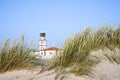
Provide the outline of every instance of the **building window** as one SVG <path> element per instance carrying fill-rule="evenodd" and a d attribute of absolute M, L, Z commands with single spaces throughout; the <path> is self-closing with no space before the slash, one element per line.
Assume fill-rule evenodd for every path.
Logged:
<path fill-rule="evenodd" d="M 49 52 L 50 55 L 52 55 L 52 52 Z"/>
<path fill-rule="evenodd" d="M 43 55 L 43 52 L 41 52 L 41 55 Z"/>

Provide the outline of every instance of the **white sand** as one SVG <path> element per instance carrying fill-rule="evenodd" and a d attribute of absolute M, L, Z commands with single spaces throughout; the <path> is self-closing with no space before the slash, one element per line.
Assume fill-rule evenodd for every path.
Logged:
<path fill-rule="evenodd" d="M 33 72 L 25 70 L 20 70 L 18 71 L 13 71 L 2 74 L 0 74 L 0 80 L 54 80 L 56 74 L 55 74 L 53 70 L 49 71 L 46 71 L 42 73 L 40 73 L 37 71 L 33 71 Z M 77 77 L 73 75 L 68 76 L 65 80 L 85 80 L 85 79 L 81 77 Z"/>
<path fill-rule="evenodd" d="M 95 74 L 90 77 L 79 77 L 72 74 L 69 75 L 62 80 L 120 80 L 120 65 L 114 64 L 109 63 L 108 61 L 106 61 L 99 63 L 96 67 L 95 69 L 94 67 L 95 71 L 93 71 L 94 73 Z M 22 70 L 7 72 L 3 74 L 0 74 L 0 80 L 54 80 L 56 73 L 55 74 L 54 70 L 48 71 L 42 72 L 44 73 L 38 73 L 41 71 L 37 69 L 38 70 L 30 71 L 26 70 Z"/>
<path fill-rule="evenodd" d="M 115 54 L 120 56 L 120 50 L 116 49 L 116 52 L 115 53 L 109 50 L 105 50 L 105 51 L 100 50 L 92 52 L 93 55 L 97 55 L 100 59 L 101 57 L 101 62 L 97 65 L 96 66 L 94 69 L 95 70 L 91 72 L 95 73 L 92 75 L 92 79 L 90 80 L 120 80 L 120 64 L 115 63 L 111 63 L 105 56 L 102 55 L 106 54 L 111 55 Z"/>
<path fill-rule="evenodd" d="M 99 63 L 94 70 L 96 71 L 93 71 L 94 75 L 92 75 L 92 79 L 90 80 L 120 80 L 120 65 L 114 64 L 111 63 L 107 61 L 102 61 L 104 62 Z"/>

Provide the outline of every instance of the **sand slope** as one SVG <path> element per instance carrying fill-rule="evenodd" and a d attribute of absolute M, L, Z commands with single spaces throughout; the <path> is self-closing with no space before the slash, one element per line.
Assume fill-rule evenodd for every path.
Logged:
<path fill-rule="evenodd" d="M 63 80 L 120 80 L 120 64 L 112 63 L 105 59 L 103 60 L 93 68 L 93 72 L 92 70 L 93 75 L 89 76 L 76 76 L 72 74 L 67 75 Z M 42 68 L 38 66 L 31 70 L 16 70 L 4 73 L 5 74 L 0 74 L 0 80 L 55 80 L 55 77 L 57 73 L 54 72 L 54 70 L 46 71 L 41 72 Z M 99 52 L 99 54 L 103 53 L 104 52 L 98 51 L 97 52 L 97 56 Z M 95 52 L 94 54 L 96 54 Z"/>
<path fill-rule="evenodd" d="M 120 65 L 115 64 L 111 64 L 111 63 L 107 61 L 102 61 L 104 62 L 99 63 L 94 69 L 93 73 L 95 74 L 90 77 L 84 77 L 82 76 L 83 77 L 76 76 L 72 74 L 69 75 L 62 80 L 120 80 Z M 40 71 L 41 70 L 37 68 L 36 70 L 31 70 L 33 71 L 29 70 L 19 70 L 7 72 L 3 74 L 0 74 L 0 80 L 54 80 L 56 73 L 55 74 L 54 70 L 49 71 L 45 71 L 41 73 Z"/>
<path fill-rule="evenodd" d="M 3 74 L 0 74 L 0 80 L 54 80 L 56 73 L 53 71 L 55 70 L 47 71 L 40 73 L 40 72 L 38 69 L 33 71 L 23 70 L 19 70 L 7 72 Z M 87 80 L 81 77 L 75 76 L 72 74 L 68 76 L 63 80 Z"/>

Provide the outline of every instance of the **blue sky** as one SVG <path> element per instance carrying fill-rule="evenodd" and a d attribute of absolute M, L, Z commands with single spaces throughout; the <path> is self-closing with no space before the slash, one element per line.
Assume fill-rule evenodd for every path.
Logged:
<path fill-rule="evenodd" d="M 55 45 L 59 47 L 61 47 L 64 42 L 66 38 L 75 33 L 79 32 L 89 26 L 93 27 L 91 28 L 96 28 L 102 25 L 107 24 L 111 25 L 116 24 L 120 24 L 120 0 L 0 0 L 0 42 L 2 42 L 8 38 L 15 38 L 19 37 L 23 32 L 27 39 L 28 39 L 35 42 L 36 46 L 38 46 L 39 34 L 41 31 L 45 31 L 47 35 L 48 46 Z"/>

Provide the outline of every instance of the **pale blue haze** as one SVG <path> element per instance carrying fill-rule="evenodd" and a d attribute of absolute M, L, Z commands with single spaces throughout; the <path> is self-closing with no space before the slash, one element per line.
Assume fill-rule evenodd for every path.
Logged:
<path fill-rule="evenodd" d="M 49 46 L 51 46 L 53 44 L 59 47 L 61 47 L 61 46 L 67 37 L 84 29 L 89 26 L 95 28 L 105 24 L 113 25 L 114 24 L 120 24 L 120 0 L 0 0 L 0 42 L 2 42 L 8 38 L 15 38 L 19 37 L 21 33 L 25 33 L 24 34 L 28 39 L 33 40 L 37 45 L 39 38 L 39 34 L 41 31 L 45 31 L 47 34 L 48 47 Z"/>

